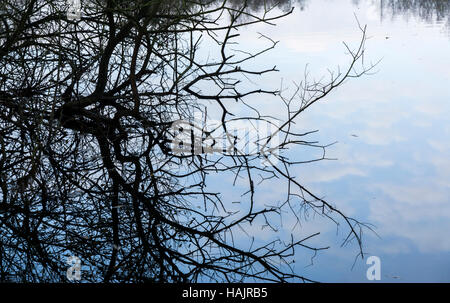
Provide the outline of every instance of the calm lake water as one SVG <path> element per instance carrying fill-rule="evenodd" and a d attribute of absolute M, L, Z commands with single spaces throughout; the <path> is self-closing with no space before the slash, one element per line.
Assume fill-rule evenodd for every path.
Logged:
<path fill-rule="evenodd" d="M 263 85 L 279 87 L 281 79 L 286 83 L 302 80 L 306 64 L 312 77 L 326 75 L 328 68 L 336 69 L 338 65 L 345 66 L 348 61 L 342 41 L 354 45 L 359 42 L 361 35 L 355 16 L 363 26 L 367 23 L 368 39 L 365 62 L 381 60 L 374 75 L 350 80 L 321 103 L 314 106 L 300 119 L 298 127 L 305 130 L 321 130 L 311 138 L 325 144 L 339 141 L 328 149 L 328 157 L 339 159 L 305 165 L 297 172 L 303 183 L 354 217 L 374 224 L 379 237 L 366 232 L 364 251 L 367 256 L 378 256 L 381 260 L 382 282 L 450 282 L 450 33 L 450 1 L 314 0 L 292 3 L 296 7 L 292 15 L 278 21 L 276 27 L 259 25 L 241 31 L 242 40 L 250 46 L 258 45 L 257 31 L 280 41 L 276 49 L 257 60 L 255 64 L 276 64 L 281 72 L 261 79 Z M 318 225 L 317 221 L 307 228 L 325 229 L 325 236 L 332 248 L 314 258 L 314 266 L 310 266 L 310 255 L 299 253 L 296 257 L 295 269 L 307 277 L 326 282 L 367 282 L 366 271 L 369 266 L 359 258 L 353 266 L 357 252 L 356 246 L 340 247 L 344 234 L 337 233 L 334 225 Z M 260 100 L 270 111 L 270 104 Z M 293 151 L 301 156 L 302 150 Z"/>

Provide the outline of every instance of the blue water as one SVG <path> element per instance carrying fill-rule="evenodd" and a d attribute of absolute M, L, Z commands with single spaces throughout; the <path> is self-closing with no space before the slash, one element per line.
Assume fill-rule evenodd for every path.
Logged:
<path fill-rule="evenodd" d="M 321 130 L 310 138 L 325 144 L 339 141 L 328 149 L 328 156 L 337 160 L 307 164 L 296 170 L 298 177 L 319 196 L 324 197 L 353 217 L 374 224 L 377 235 L 366 231 L 364 239 L 365 256 L 378 256 L 381 261 L 381 282 L 450 282 L 450 48 L 448 11 L 427 11 L 411 8 L 394 12 L 388 7 L 380 9 L 381 1 L 315 0 L 303 4 L 303 10 L 297 7 L 291 15 L 277 22 L 277 26 L 257 25 L 241 31 L 243 46 L 255 47 L 263 43 L 258 37 L 258 31 L 280 41 L 276 49 L 255 60 L 255 64 L 264 66 L 276 64 L 281 72 L 261 78 L 260 85 L 278 88 L 282 79 L 285 84 L 302 81 L 306 65 L 312 78 L 327 75 L 327 68 L 336 69 L 349 63 L 343 41 L 356 46 L 361 37 L 356 17 L 361 25 L 367 25 L 368 37 L 365 59 L 367 64 L 381 60 L 373 74 L 349 81 L 320 103 L 313 106 L 298 120 L 297 128 L 303 130 Z M 298 252 L 294 259 L 296 272 L 316 280 L 328 282 L 367 282 L 365 260 L 358 259 L 354 264 L 358 251 L 356 244 L 340 247 L 345 234 L 334 225 L 310 218 L 301 231 L 322 231 L 322 236 L 315 244 L 332 246 L 329 250 L 320 253 L 314 260 L 314 265 L 309 267 L 311 252 Z M 267 188 L 267 199 L 281 196 L 283 189 Z M 280 109 L 261 99 L 266 111 L 274 113 Z M 301 156 L 303 151 L 298 149 L 291 152 Z M 288 229 L 289 221 L 284 226 Z"/>

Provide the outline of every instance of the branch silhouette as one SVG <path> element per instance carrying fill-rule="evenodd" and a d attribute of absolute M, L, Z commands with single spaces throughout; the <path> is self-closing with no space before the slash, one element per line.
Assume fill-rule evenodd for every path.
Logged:
<path fill-rule="evenodd" d="M 312 82 L 306 78 L 289 98 L 280 91 L 261 88 L 245 90 L 241 84 L 246 79 L 257 79 L 278 69 L 254 67 L 253 60 L 275 47 L 278 42 L 261 34 L 268 47 L 255 51 L 238 49 L 239 28 L 259 23 L 273 23 L 291 13 L 292 9 L 275 10 L 276 1 L 268 1 L 257 10 L 253 1 L 130 1 L 100 0 L 83 1 L 80 17 L 67 18 L 67 3 L 63 1 L 29 0 L 4 0 L 1 7 L 0 50 L 0 281 L 65 282 L 67 265 L 64 258 L 72 255 L 80 258 L 85 269 L 82 274 L 83 281 L 126 282 L 269 281 L 282 282 L 311 280 L 295 272 L 290 261 L 298 249 L 306 249 L 314 254 L 327 248 L 307 244 L 320 233 L 299 236 L 293 233 L 286 241 L 282 237 L 260 244 L 251 233 L 244 246 L 239 240 L 252 224 L 261 224 L 263 228 L 278 230 L 274 218 L 290 210 L 300 222 L 301 212 L 312 212 L 340 224 L 349 231 L 346 243 L 355 239 L 362 251 L 362 232 L 367 225 L 347 216 L 335 206 L 315 195 L 292 176 L 292 169 L 306 162 L 288 158 L 282 151 L 296 147 L 312 146 L 325 152 L 319 160 L 326 159 L 325 147 L 306 139 L 309 133 L 294 133 L 294 126 L 304 110 L 321 100 L 346 80 L 367 74 L 374 67 L 360 64 L 365 52 L 366 30 L 361 26 L 361 44 L 354 49 L 346 45 L 351 62 L 345 70 L 330 74 L 330 79 L 323 82 Z M 237 211 L 227 194 L 208 189 L 212 176 L 234 175 L 234 186 L 240 180 L 247 185 Z M 282 122 L 245 102 L 251 96 L 267 96 L 276 101 L 289 117 Z M 257 150 L 241 148 L 244 138 L 233 133 L 236 123 L 267 125 L 273 130 L 270 134 L 259 132 L 250 142 Z M 282 203 L 261 204 L 258 192 L 268 182 L 276 179 L 287 189 Z M 204 60 L 202 42 L 216 55 Z M 205 125 L 214 114 L 218 117 L 215 125 Z M 250 113 L 241 115 L 235 106 Z M 202 121 L 195 120 L 195 113 L 200 113 Z M 184 129 L 176 121 L 185 121 Z"/>

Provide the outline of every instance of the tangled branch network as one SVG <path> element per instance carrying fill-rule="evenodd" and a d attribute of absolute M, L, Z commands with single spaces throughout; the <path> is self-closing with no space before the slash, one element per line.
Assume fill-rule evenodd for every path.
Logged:
<path fill-rule="evenodd" d="M 356 241 L 362 254 L 362 232 L 365 225 L 350 217 L 303 186 L 291 171 L 306 162 L 287 157 L 286 151 L 307 146 L 325 150 L 326 146 L 321 146 L 306 139 L 312 133 L 295 133 L 295 123 L 306 109 L 323 99 L 346 80 L 368 73 L 374 67 L 363 64 L 367 29 L 361 27 L 361 43 L 355 47 L 346 46 L 351 61 L 345 69 L 331 72 L 327 81 L 312 82 L 306 77 L 289 97 L 280 91 L 260 88 L 247 90 L 244 84 L 276 71 L 276 67 L 256 70 L 254 60 L 274 48 L 278 42 L 261 34 L 266 47 L 255 52 L 239 49 L 239 29 L 261 23 L 272 24 L 293 11 L 277 9 L 275 1 L 261 1 L 262 5 L 256 9 L 256 1 L 106 0 L 74 1 L 26 0 L 3 0 L 0 10 L 0 281 L 66 282 L 67 257 L 76 256 L 82 261 L 82 281 L 103 282 L 292 281 L 311 281 L 295 270 L 291 261 L 297 249 L 306 249 L 313 254 L 327 247 L 315 247 L 308 242 L 320 233 L 304 234 L 301 228 L 284 237 L 277 220 L 289 211 L 300 222 L 303 215 L 312 213 L 334 221 L 348 232 L 345 242 Z M 264 112 L 264 108 L 251 104 L 254 96 L 267 98 L 286 115 L 284 120 Z M 255 225 L 279 235 L 265 243 L 251 233 Z M 272 183 L 284 193 L 271 201 L 259 194 Z M 225 190 L 211 190 L 214 184 L 244 190 L 236 202 Z"/>

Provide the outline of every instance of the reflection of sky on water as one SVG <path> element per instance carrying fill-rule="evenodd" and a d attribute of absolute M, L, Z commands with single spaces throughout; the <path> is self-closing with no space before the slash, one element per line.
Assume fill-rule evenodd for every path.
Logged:
<path fill-rule="evenodd" d="M 316 0 L 307 2 L 305 10 L 297 10 L 274 27 L 258 25 L 240 33 L 250 48 L 260 45 L 262 40 L 255 40 L 257 31 L 281 41 L 275 50 L 254 61 L 256 65 L 276 65 L 282 72 L 261 78 L 263 84 L 277 88 L 282 76 L 284 83 L 301 80 L 307 63 L 311 74 L 319 76 L 326 73 L 326 68 L 334 68 L 347 62 L 342 41 L 352 44 L 358 43 L 360 36 L 355 19 L 354 12 L 362 24 L 367 24 L 370 38 L 367 44 L 367 62 L 382 59 L 377 74 L 349 81 L 320 104 L 316 105 L 303 115 L 298 127 L 304 130 L 320 129 L 319 133 L 311 137 L 325 143 L 340 142 L 328 149 L 328 156 L 340 159 L 304 165 L 297 172 L 303 183 L 355 217 L 374 224 L 381 239 L 367 233 L 365 253 L 381 257 L 383 282 L 450 281 L 450 144 L 450 43 L 446 26 L 441 22 L 430 23 L 412 15 L 386 18 L 387 10 L 381 23 L 378 1 L 339 1 Z M 323 281 L 366 281 L 365 272 L 368 266 L 361 260 L 351 269 L 357 251 L 355 247 L 339 248 L 339 242 L 344 235 L 336 233 L 335 227 L 329 225 L 327 237 L 332 245 L 331 249 L 320 254 L 311 267 L 304 267 L 310 262 L 299 254 L 295 268 L 306 276 Z M 256 101 L 265 106 L 266 112 L 277 112 L 265 98 Z M 283 191 L 271 188 L 265 193 L 273 198 Z M 324 229 L 322 223 L 316 220 L 316 226 L 307 226 L 311 231 Z"/>

